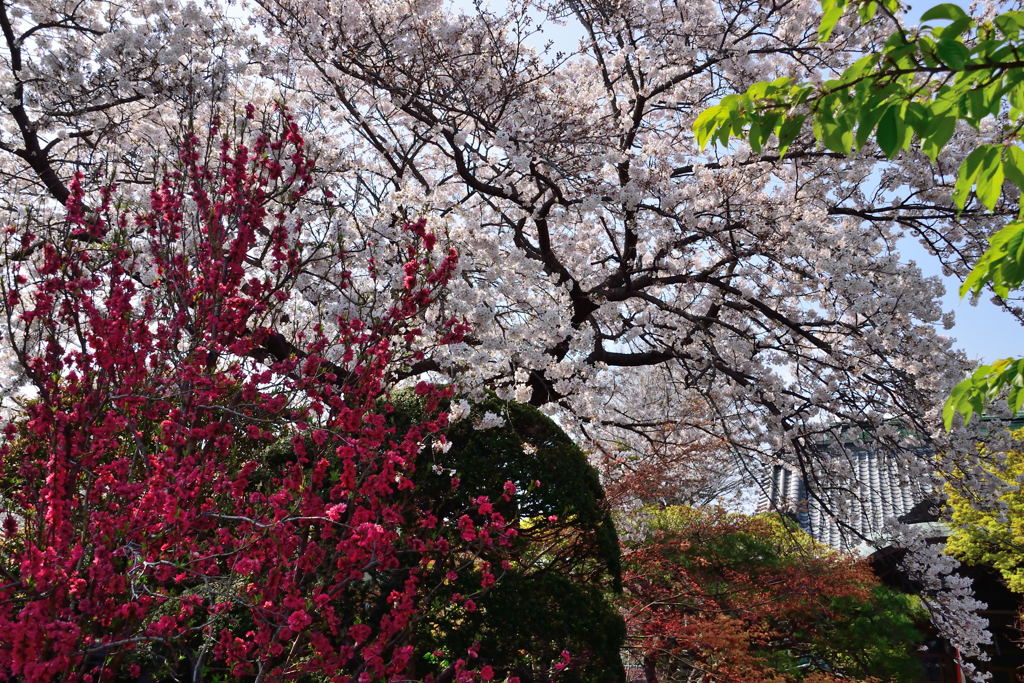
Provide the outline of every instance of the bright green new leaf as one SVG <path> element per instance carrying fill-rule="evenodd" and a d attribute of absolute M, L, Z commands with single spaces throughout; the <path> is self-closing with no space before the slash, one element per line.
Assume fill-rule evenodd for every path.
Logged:
<path fill-rule="evenodd" d="M 930 159 L 933 163 L 937 160 L 938 155 L 951 138 L 955 131 L 956 123 L 956 119 L 951 116 L 934 117 L 929 119 L 929 131 L 922 137 L 921 146 L 922 150 Z"/>
<path fill-rule="evenodd" d="M 961 42 L 944 38 L 936 43 L 936 52 L 943 63 L 953 69 L 958 70 L 963 69 L 970 57 L 970 52 Z"/>
<path fill-rule="evenodd" d="M 960 295 L 978 294 L 985 285 L 991 284 L 996 292 L 1005 298 L 1009 293 L 1009 289 L 1018 287 L 1021 283 L 1020 271 L 1024 263 L 1024 222 L 1012 222 L 1001 229 L 989 238 L 989 247 L 979 260 L 960 288 Z"/>
<path fill-rule="evenodd" d="M 859 5 L 858 10 L 858 15 L 862 24 L 869 22 L 876 15 L 878 7 L 877 3 L 873 2 L 866 2 Z"/>
<path fill-rule="evenodd" d="M 877 65 L 879 55 L 871 53 L 860 58 L 844 71 L 839 80 L 844 83 L 851 83 L 861 78 L 870 72 Z"/>
<path fill-rule="evenodd" d="M 951 427 L 953 416 L 959 412 L 964 418 L 965 424 L 969 422 L 974 413 L 980 413 L 985 404 L 993 400 L 1009 389 L 1019 388 L 1024 382 L 1024 359 L 1007 358 L 997 361 L 993 364 L 979 367 L 973 374 L 955 387 L 944 407 L 943 416 L 947 430 Z M 1019 389 L 1009 396 L 1010 406 L 1014 411 L 1019 410 L 1024 394 Z"/>
<path fill-rule="evenodd" d="M 944 3 L 931 8 L 924 13 L 921 17 L 921 21 L 925 22 L 933 20 L 949 20 L 954 21 L 960 19 L 970 19 L 962 8 L 955 4 L 949 3 Z"/>
<path fill-rule="evenodd" d="M 857 124 L 857 131 L 855 137 L 855 145 L 857 149 L 862 148 L 887 110 L 891 106 L 886 100 L 874 99 L 864 104 L 859 113 Z"/>
<path fill-rule="evenodd" d="M 805 115 L 800 115 L 786 119 L 783 121 L 777 133 L 779 148 L 779 156 L 783 157 L 791 144 L 802 128 L 805 119 Z"/>
<path fill-rule="evenodd" d="M 1024 110 L 1024 82 L 1017 82 L 1008 85 L 1007 97 L 1011 105 L 1011 109 L 1009 113 L 1010 120 L 1015 121 L 1020 120 L 1021 114 Z"/>
<path fill-rule="evenodd" d="M 959 39 L 962 34 L 975 23 L 969 18 L 965 17 L 954 21 L 944 27 L 936 27 L 932 29 L 932 35 L 944 41 L 951 41 Z"/>
<path fill-rule="evenodd" d="M 1004 150 L 1003 165 L 1006 178 L 1020 189 L 1024 191 L 1024 150 L 1016 145 L 1008 145 Z"/>
<path fill-rule="evenodd" d="M 976 193 L 980 202 L 990 210 L 994 208 L 1001 194 L 1005 175 L 1003 168 L 1001 150 L 995 146 L 989 146 L 983 160 L 977 176 L 977 181 Z"/>
<path fill-rule="evenodd" d="M 853 132 L 845 122 L 838 122 L 822 123 L 815 121 L 816 135 L 830 151 L 845 154 L 850 152 L 853 141 Z"/>
<path fill-rule="evenodd" d="M 912 132 L 922 137 L 930 132 L 932 125 L 930 110 L 920 102 L 912 101 L 906 104 L 904 119 L 907 126 Z"/>
<path fill-rule="evenodd" d="M 910 131 L 906 124 L 905 118 L 906 102 L 901 105 L 891 105 L 879 119 L 876 137 L 877 143 L 887 157 L 892 158 L 901 150 L 908 146 L 910 139 Z"/>
<path fill-rule="evenodd" d="M 749 126 L 748 137 L 751 148 L 755 153 L 761 153 L 764 143 L 770 135 L 770 130 L 767 129 L 758 122 L 754 122 Z"/>
<path fill-rule="evenodd" d="M 968 198 L 978 176 L 981 166 L 990 146 L 984 145 L 973 150 L 962 163 L 959 169 L 952 196 L 954 203 L 959 210 L 963 210 Z"/>
<path fill-rule="evenodd" d="M 996 17 L 993 22 L 1003 34 L 1005 38 L 1016 41 L 1019 37 L 1020 30 L 1024 25 L 1024 12 L 1016 11 L 1011 11 L 1002 14 Z"/>
<path fill-rule="evenodd" d="M 959 406 L 964 395 L 974 387 L 970 377 L 957 384 L 951 392 L 944 405 L 942 415 L 944 424 L 947 431 L 951 428 L 954 417 L 959 411 Z"/>
<path fill-rule="evenodd" d="M 703 149 L 714 134 L 721 123 L 722 119 L 728 116 L 727 112 L 720 106 L 712 106 L 700 113 L 693 125 L 699 148 Z"/>
<path fill-rule="evenodd" d="M 827 41 L 830 37 L 837 23 L 844 13 L 846 4 L 838 0 L 823 0 L 823 16 L 818 31 L 818 37 L 819 41 Z"/>

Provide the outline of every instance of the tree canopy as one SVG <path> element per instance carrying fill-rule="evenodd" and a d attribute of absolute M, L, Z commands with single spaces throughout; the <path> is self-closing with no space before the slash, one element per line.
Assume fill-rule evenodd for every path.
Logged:
<path fill-rule="evenodd" d="M 317 165 L 335 196 L 333 221 L 325 221 L 323 204 L 304 202 L 310 239 L 351 243 L 350 259 L 374 258 L 381 267 L 405 219 L 429 215 L 460 250 L 460 275 L 429 325 L 464 316 L 475 330 L 463 341 L 409 366 L 410 373 L 435 372 L 567 415 L 596 449 L 671 450 L 702 438 L 729 444 L 746 465 L 780 456 L 813 461 L 815 436 L 837 424 L 877 426 L 895 413 L 928 435 L 926 417 L 964 365 L 932 328 L 944 316 L 935 299 L 939 286 L 899 260 L 895 246 L 904 230 L 932 242 L 956 272 L 988 232 L 982 216 L 955 227 L 931 177 L 915 174 L 909 188 L 872 194 L 845 181 L 878 172 L 880 159 L 844 160 L 801 143 L 783 160 L 773 153 L 750 156 L 700 152 L 690 128 L 700 110 L 763 79 L 844 68 L 846 55 L 876 43 L 875 28 L 839 32 L 825 50 L 815 42 L 816 15 L 807 3 L 742 7 L 728 3 L 556 2 L 462 11 L 426 0 L 345 3 L 263 0 L 241 10 L 252 29 L 214 3 L 202 13 L 187 3 L 27 2 L 3 3 L 3 64 L 13 86 L 0 140 L 9 215 L 20 216 L 30 196 L 35 221 L 47 225 L 47 198 L 63 203 L 74 169 L 142 191 L 165 156 L 174 121 L 201 120 L 243 98 L 267 102 L 285 95 L 316 146 Z M 277 330 L 295 345 L 293 325 L 336 304 L 312 263 L 294 292 L 307 302 Z M 565 23 L 579 30 L 579 44 L 545 51 L 543 30 Z M 373 292 L 362 291 L 361 303 L 373 305 Z"/>
<path fill-rule="evenodd" d="M 463 404 L 447 411 L 458 419 L 443 431 L 444 443 L 435 439 L 422 450 L 414 480 L 416 495 L 438 518 L 452 521 L 481 501 L 514 525 L 516 533 L 507 546 L 477 558 L 457 557 L 462 569 L 421 607 L 425 613 L 417 635 L 417 651 L 429 662 L 472 650 L 479 665 L 490 666 L 498 680 L 513 675 L 524 681 L 545 680 L 554 675 L 560 681 L 620 681 L 625 677 L 619 655 L 626 632 L 613 600 L 621 590 L 619 543 L 597 474 L 585 456 L 559 426 L 532 406 L 491 397 L 466 410 Z M 423 418 L 423 401 L 409 391 L 394 402 L 401 422 L 419 423 Z M 415 672 L 422 677 L 431 667 L 425 666 Z"/>
<path fill-rule="evenodd" d="M 961 285 L 960 296 L 980 294 L 987 287 L 1004 301 L 1024 282 L 1024 207 L 1018 200 L 1024 185 L 1024 152 L 1020 135 L 1024 105 L 1024 63 L 1021 59 L 1024 12 L 1012 10 L 982 21 L 971 17 L 959 5 L 944 3 L 922 13 L 922 26 L 907 30 L 899 24 L 880 49 L 866 53 L 835 78 L 816 83 L 784 78 L 759 82 L 705 110 L 693 125 L 700 145 L 713 140 L 725 145 L 734 134 L 746 138 L 756 153 L 774 135 L 780 157 L 785 155 L 808 121 L 812 126 L 815 139 L 828 150 L 846 156 L 861 150 L 871 139 L 888 159 L 916 147 L 935 165 L 962 122 L 977 130 L 988 128 L 990 141 L 978 141 L 960 162 L 952 192 L 952 202 L 960 216 L 970 204 L 1004 217 L 1017 213 L 988 238 L 988 246 Z M 1024 407 L 1024 359 L 1007 358 L 979 368 L 953 390 L 945 406 L 944 420 L 948 429 L 956 412 L 968 420 L 996 398 L 1005 398 L 1013 413 Z M 821 40 L 828 39 L 847 4 L 827 2 L 819 33 Z M 870 20 L 880 4 L 869 0 L 859 4 L 861 20 Z M 886 11 L 898 10 L 898 4 L 889 2 Z"/>
<path fill-rule="evenodd" d="M 777 681 L 835 679 L 917 681 L 921 673 L 912 651 L 921 638 L 914 625 L 925 617 L 917 599 L 883 586 L 863 562 L 820 545 L 790 523 L 782 523 L 775 517 L 751 517 L 715 509 L 671 507 L 649 512 L 647 537 L 628 544 L 624 559 L 630 646 L 643 656 L 648 680 L 688 680 L 693 671 L 723 679 Z"/>

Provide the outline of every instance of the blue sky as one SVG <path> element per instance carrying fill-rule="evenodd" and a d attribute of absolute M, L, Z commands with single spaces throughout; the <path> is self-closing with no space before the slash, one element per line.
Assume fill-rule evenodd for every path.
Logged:
<path fill-rule="evenodd" d="M 907 261 L 915 261 L 925 274 L 939 276 L 946 284 L 946 293 L 942 301 L 944 309 L 953 311 L 956 315 L 954 329 L 942 333 L 953 338 L 959 348 L 966 352 L 969 357 L 984 363 L 990 363 L 1001 358 L 1024 355 L 1024 330 L 1014 318 L 990 302 L 990 296 L 984 296 L 973 306 L 968 299 L 960 299 L 958 292 L 960 283 L 956 278 L 943 276 L 935 258 L 925 252 L 921 246 L 911 240 L 904 240 L 900 249 Z"/>

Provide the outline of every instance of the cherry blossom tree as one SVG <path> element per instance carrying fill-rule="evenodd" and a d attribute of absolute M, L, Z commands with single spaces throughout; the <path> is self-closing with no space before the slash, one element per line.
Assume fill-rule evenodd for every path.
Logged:
<path fill-rule="evenodd" d="M 752 84 L 745 93 L 733 95 L 705 111 L 693 124 L 701 145 L 713 139 L 726 143 L 732 134 L 747 135 L 756 151 L 774 134 L 783 155 L 807 119 L 813 123 L 814 137 L 828 150 L 842 154 L 860 149 L 872 136 L 886 156 L 892 157 L 916 143 L 934 165 L 962 121 L 979 130 L 985 124 L 994 139 L 971 150 L 958 169 L 951 199 L 960 212 L 970 203 L 1000 215 L 1012 214 L 1012 201 L 1002 197 L 1006 180 L 1018 191 L 1024 186 L 1024 155 L 1019 144 L 1021 62 L 1018 57 L 1024 14 L 1014 9 L 988 18 L 972 18 L 962 7 L 949 3 L 935 6 L 922 14 L 923 26 L 909 29 L 893 16 L 895 30 L 879 52 L 868 52 L 834 79 L 822 83 L 794 83 L 790 78 Z M 1005 306 L 1014 299 L 1024 277 L 1019 252 L 1024 230 L 1021 220 L 1011 220 L 989 238 L 989 246 L 963 283 L 959 293 L 977 296 L 988 286 Z M 1024 406 L 1024 360 L 1002 359 L 977 371 L 953 390 L 943 412 L 947 429 L 958 412 L 966 421 L 1004 393 L 1012 413 Z M 848 3 L 825 1 L 825 17 L 819 29 L 819 38 L 826 41 Z M 881 8 L 891 15 L 899 4 L 868 1 L 857 5 L 862 20 L 868 20 Z"/>
<path fill-rule="evenodd" d="M 689 124 L 704 105 L 765 76 L 812 73 L 842 66 L 845 53 L 873 45 L 875 29 L 846 30 L 828 47 L 816 44 L 811 3 L 739 8 L 727 4 L 553 3 L 463 16 L 432 3 L 298 3 L 262 1 L 265 31 L 281 38 L 278 62 L 289 64 L 295 89 L 307 98 L 326 134 L 347 141 L 343 152 L 320 157 L 340 178 L 359 168 L 360 185 L 349 192 L 353 221 L 386 235 L 391 214 L 401 207 L 430 208 L 443 215 L 448 235 L 466 247 L 459 287 L 444 309 L 466 316 L 478 331 L 431 367 L 576 417 L 581 431 L 606 450 L 618 445 L 646 454 L 669 433 L 684 445 L 702 434 L 727 441 L 746 464 L 778 457 L 795 458 L 808 467 L 816 458 L 812 443 L 840 423 L 877 428 L 897 416 L 923 436 L 933 432 L 934 405 L 963 365 L 933 328 L 943 317 L 934 300 L 940 286 L 900 259 L 895 242 L 908 231 L 929 241 L 950 267 L 965 272 L 959 256 L 976 250 L 988 227 L 983 221 L 952 229 L 942 178 L 871 152 L 848 161 L 801 140 L 786 161 L 742 147 L 703 155 L 693 142 Z M 531 50 L 537 12 L 549 23 L 571 23 L 583 36 L 577 48 L 562 55 Z M 877 192 L 855 181 L 877 173 L 885 174 Z"/>
<path fill-rule="evenodd" d="M 770 453 L 801 448 L 801 439 L 835 420 L 870 423 L 896 413 L 919 424 L 939 390 L 946 388 L 947 346 L 931 329 L 942 314 L 933 300 L 939 286 L 900 260 L 894 246 L 902 228 L 927 239 L 954 270 L 987 227 L 945 228 L 949 211 L 931 173 L 906 176 L 915 193 L 900 191 L 891 176 L 874 195 L 848 181 L 885 169 L 872 154 L 846 161 L 797 143 L 786 162 L 740 149 L 719 157 L 699 154 L 688 128 L 702 106 L 761 77 L 840 68 L 845 52 L 872 44 L 876 31 L 842 29 L 831 45 L 815 44 L 813 2 L 760 7 L 555 3 L 462 15 L 434 3 L 295 3 L 267 0 L 249 11 L 261 28 L 247 34 L 215 11 L 192 23 L 187 6 L 127 3 L 116 12 L 102 2 L 33 6 L 5 2 L 6 64 L 16 85 L 6 123 L 6 169 L 63 201 L 71 169 L 115 161 L 146 179 L 145 159 L 123 164 L 125 140 L 164 145 L 167 101 L 190 99 L 195 106 L 242 89 L 271 96 L 286 90 L 297 117 L 324 134 L 317 164 L 335 176 L 335 193 L 352 229 L 381 243 L 391 240 L 408 213 L 434 209 L 464 254 L 456 291 L 438 315 L 464 314 L 478 331 L 440 360 L 414 368 L 459 373 L 536 404 L 574 411 L 591 437 L 645 441 L 668 424 L 712 432 L 743 448 Z M 565 54 L 536 49 L 538 15 L 548 24 L 570 24 L 583 36 L 577 49 Z M 102 138 L 86 114 L 49 105 L 50 99 L 100 107 L 111 126 Z M 61 79 L 52 54 L 89 72 Z M 134 65 L 157 65 L 139 75 L 119 63 L 131 56 Z"/>
<path fill-rule="evenodd" d="M 221 9 L 212 4 L 147 2 L 71 1 L 5 2 L 0 7 L 0 32 L 3 38 L 4 114 L 0 135 L 0 151 L 20 161 L 3 165 L 4 182 L 10 188 L 3 198 L 5 211 L 24 212 L 26 194 L 52 197 L 62 205 L 70 195 L 69 182 L 75 170 L 89 169 L 95 175 L 118 173 L 126 177 L 130 169 L 150 180 L 152 169 L 147 157 L 164 148 L 170 126 L 163 125 L 196 104 L 218 99 L 228 90 L 231 76 L 246 59 L 246 44 Z"/>

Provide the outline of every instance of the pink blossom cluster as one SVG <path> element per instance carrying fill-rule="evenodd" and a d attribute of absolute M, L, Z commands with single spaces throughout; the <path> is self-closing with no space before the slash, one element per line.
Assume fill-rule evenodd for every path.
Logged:
<path fill-rule="evenodd" d="M 285 110 L 261 122 L 249 107 L 241 128 L 222 133 L 216 120 L 205 135 L 189 135 L 143 209 L 120 206 L 114 187 L 91 195 L 76 177 L 66 207 L 67 238 L 60 243 L 11 227 L 5 237 L 30 253 L 3 271 L 4 313 L 25 329 L 18 355 L 33 395 L 3 428 L 0 563 L 0 679 L 101 681 L 207 660 L 232 676 L 279 680 L 318 671 L 337 681 L 377 681 L 403 673 L 409 664 L 419 599 L 460 567 L 450 558 L 505 544 L 512 530 L 486 499 L 476 499 L 451 531 L 412 494 L 415 462 L 425 437 L 444 428 L 448 419 L 438 406 L 453 390 L 422 382 L 416 386 L 428 417 L 404 430 L 394 428 L 389 400 L 397 369 L 424 357 L 434 345 L 460 342 L 468 327 L 452 318 L 441 336 L 429 339 L 416 321 L 436 302 L 456 267 L 456 251 L 435 255 L 437 239 L 422 220 L 406 224 L 404 279 L 383 314 L 369 319 L 341 316 L 296 330 L 287 340 L 279 327 L 296 281 L 310 265 L 295 209 L 314 185 L 314 167 L 296 123 Z M 488 669 L 471 674 L 463 661 L 459 680 L 490 680 Z M 357 276 L 343 270 L 338 286 Z"/>

